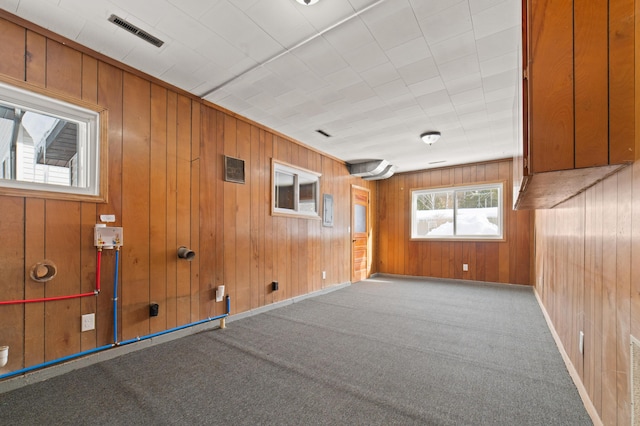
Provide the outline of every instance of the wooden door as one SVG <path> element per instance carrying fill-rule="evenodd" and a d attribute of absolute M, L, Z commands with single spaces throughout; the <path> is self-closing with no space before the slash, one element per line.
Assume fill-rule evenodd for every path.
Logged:
<path fill-rule="evenodd" d="M 352 282 L 357 282 L 367 278 L 369 274 L 370 258 L 369 231 L 370 227 L 369 210 L 369 190 L 358 186 L 352 186 L 352 213 L 351 218 L 352 254 Z"/>

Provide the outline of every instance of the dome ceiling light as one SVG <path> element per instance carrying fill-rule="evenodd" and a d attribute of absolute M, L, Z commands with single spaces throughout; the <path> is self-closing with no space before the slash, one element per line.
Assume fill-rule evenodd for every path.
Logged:
<path fill-rule="evenodd" d="M 438 131 L 428 131 L 421 134 L 420 137 L 425 144 L 431 145 L 440 139 L 441 135 L 442 134 Z"/>

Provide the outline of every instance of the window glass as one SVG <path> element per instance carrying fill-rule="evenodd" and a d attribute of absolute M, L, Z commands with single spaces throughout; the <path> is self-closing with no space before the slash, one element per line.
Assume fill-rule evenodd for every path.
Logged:
<path fill-rule="evenodd" d="M 501 239 L 503 234 L 502 227 L 502 183 L 459 187 L 441 188 L 430 190 L 412 190 L 412 230 L 411 237 L 415 239 Z"/>
<path fill-rule="evenodd" d="M 295 179 L 295 175 L 283 172 L 275 172 L 275 207 L 277 208 L 293 210 L 295 209 L 294 199 L 295 193 L 294 189 Z"/>
<path fill-rule="evenodd" d="M 319 217 L 319 182 L 320 175 L 313 172 L 291 166 L 278 163 L 273 161 L 273 201 L 272 212 L 277 213 L 290 214 L 315 217 Z"/>
<path fill-rule="evenodd" d="M 99 137 L 100 113 L 22 89 L 0 83 L 0 193 L 6 193 L 5 187 L 11 190 L 32 190 L 48 192 L 95 196 L 100 196 Z"/>

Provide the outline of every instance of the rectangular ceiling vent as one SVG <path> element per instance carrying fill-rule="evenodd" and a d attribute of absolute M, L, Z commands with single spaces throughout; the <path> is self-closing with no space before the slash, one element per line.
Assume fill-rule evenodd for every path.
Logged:
<path fill-rule="evenodd" d="M 165 42 L 141 29 L 140 28 L 113 14 L 108 18 L 108 20 L 118 26 L 135 35 L 153 45 L 157 47 L 161 47 Z"/>

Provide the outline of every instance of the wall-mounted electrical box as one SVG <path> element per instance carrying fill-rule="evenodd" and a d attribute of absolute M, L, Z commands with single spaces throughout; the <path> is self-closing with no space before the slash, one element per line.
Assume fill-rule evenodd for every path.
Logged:
<path fill-rule="evenodd" d="M 123 244 L 123 227 L 109 227 L 105 225 L 101 224 L 96 224 L 94 231 L 94 246 L 106 249 L 112 249 L 116 247 L 120 248 Z"/>

